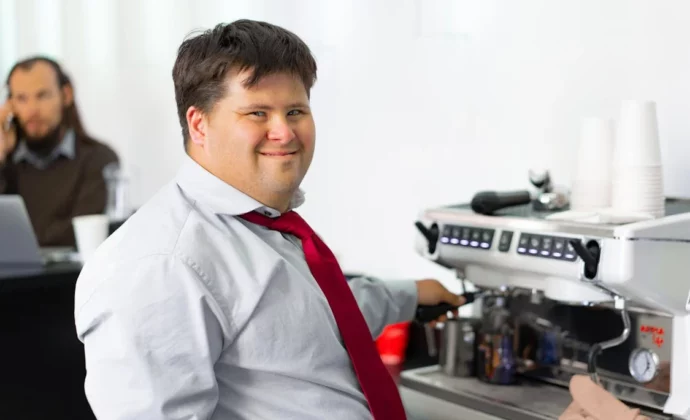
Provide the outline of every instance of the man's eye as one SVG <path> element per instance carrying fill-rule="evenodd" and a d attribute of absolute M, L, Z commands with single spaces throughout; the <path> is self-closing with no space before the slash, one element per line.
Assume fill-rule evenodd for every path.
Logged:
<path fill-rule="evenodd" d="M 267 114 L 263 111 L 254 111 L 256 112 L 251 112 L 250 115 L 254 115 L 260 117 L 265 117 L 266 115 Z"/>
<path fill-rule="evenodd" d="M 300 110 L 295 109 L 288 112 L 288 116 L 293 116 L 297 115 L 302 114 L 302 111 Z"/>

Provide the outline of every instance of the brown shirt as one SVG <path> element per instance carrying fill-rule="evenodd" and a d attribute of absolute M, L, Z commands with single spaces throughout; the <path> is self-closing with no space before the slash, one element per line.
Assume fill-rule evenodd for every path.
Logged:
<path fill-rule="evenodd" d="M 106 165 L 118 161 L 117 155 L 111 148 L 91 138 L 76 136 L 74 143 L 74 155 L 71 157 L 60 155 L 44 167 L 30 163 L 28 159 L 17 160 L 13 158 L 16 151 L 6 159 L 0 170 L 0 194 L 18 194 L 23 197 L 40 246 L 75 246 L 72 218 L 80 215 L 104 213 L 107 199 L 107 190 L 102 171 Z"/>

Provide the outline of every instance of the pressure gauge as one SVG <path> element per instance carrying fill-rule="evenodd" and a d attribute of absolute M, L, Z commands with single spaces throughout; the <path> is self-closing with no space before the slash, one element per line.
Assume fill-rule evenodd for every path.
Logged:
<path fill-rule="evenodd" d="M 631 354 L 629 360 L 629 371 L 634 379 L 641 383 L 647 383 L 652 381 L 656 376 L 659 370 L 659 357 L 654 351 L 644 348 L 636 348 Z"/>

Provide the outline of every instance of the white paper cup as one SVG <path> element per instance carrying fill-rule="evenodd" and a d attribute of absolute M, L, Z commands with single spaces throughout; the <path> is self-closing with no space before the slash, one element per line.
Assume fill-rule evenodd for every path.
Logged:
<path fill-rule="evenodd" d="M 611 119 L 597 118 L 583 118 L 581 131 L 576 158 L 576 169 L 574 179 L 579 181 L 584 180 L 600 181 L 605 183 L 610 182 L 615 132 L 614 127 L 614 123 Z"/>
<path fill-rule="evenodd" d="M 79 216 L 72 219 L 73 226 L 76 240 L 77 248 L 83 263 L 86 263 L 96 250 L 105 240 L 108 236 L 109 230 L 109 219 L 107 215 L 95 214 L 97 215 L 89 215 Z"/>
<path fill-rule="evenodd" d="M 615 162 L 617 166 L 634 166 L 661 165 L 661 156 L 656 105 L 654 101 L 641 101 L 627 100 L 622 102 L 621 111 L 615 148 Z"/>
<path fill-rule="evenodd" d="M 572 210 L 588 211 L 610 207 L 611 199 L 612 166 L 615 131 L 614 122 L 610 119 L 590 117 L 582 120 L 580 138 L 577 146 L 575 173 L 572 181 L 570 202 Z"/>

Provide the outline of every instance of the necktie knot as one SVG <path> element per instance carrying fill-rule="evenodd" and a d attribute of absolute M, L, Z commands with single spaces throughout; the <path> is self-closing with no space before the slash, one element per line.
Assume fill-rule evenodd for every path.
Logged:
<path fill-rule="evenodd" d="M 268 217 L 256 212 L 252 212 L 241 215 L 242 218 L 252 223 L 264 226 L 270 229 L 294 235 L 302 240 L 308 238 L 315 233 L 302 217 L 297 213 L 293 211 L 289 211 L 276 218 Z"/>

